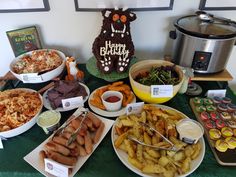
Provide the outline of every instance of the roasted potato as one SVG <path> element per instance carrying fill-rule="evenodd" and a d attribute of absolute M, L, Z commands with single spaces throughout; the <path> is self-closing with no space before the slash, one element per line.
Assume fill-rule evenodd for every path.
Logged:
<path fill-rule="evenodd" d="M 173 177 L 178 174 L 183 174 L 187 173 L 190 169 L 192 160 L 196 159 L 199 155 L 201 151 L 201 145 L 199 142 L 193 145 L 189 145 L 183 142 L 177 138 L 178 134 L 175 127 L 176 122 L 181 119 L 185 117 L 178 112 L 172 110 L 168 110 L 162 109 L 152 105 L 144 105 L 143 111 L 138 115 L 125 115 L 118 117 L 115 130 L 116 130 L 117 137 L 115 141 L 115 147 L 120 149 L 128 154 L 128 159 L 129 163 L 144 173 L 151 174 L 159 174 L 165 177 Z M 142 142 L 148 145 L 152 145 L 157 147 L 168 148 L 172 146 L 166 141 L 158 134 L 149 128 L 142 125 L 140 122 L 145 123 L 154 128 L 160 133 L 164 136 L 168 138 L 175 146 L 178 150 L 177 152 L 173 151 L 161 150 L 154 149 L 150 147 L 139 144 L 130 140 L 129 137 L 133 137 Z"/>

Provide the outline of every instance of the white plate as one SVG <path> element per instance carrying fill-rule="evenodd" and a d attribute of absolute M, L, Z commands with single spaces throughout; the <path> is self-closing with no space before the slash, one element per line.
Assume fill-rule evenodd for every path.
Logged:
<path fill-rule="evenodd" d="M 40 75 L 42 79 L 42 81 L 36 80 L 29 81 L 28 83 L 41 83 L 46 82 L 60 75 L 62 72 L 65 66 L 66 57 L 65 54 L 60 51 L 52 49 L 38 49 L 42 51 L 43 51 L 47 50 L 46 51 L 50 50 L 51 52 L 52 50 L 57 52 L 63 61 L 61 65 L 56 68 L 52 70 L 47 72 Z M 12 70 L 14 64 L 19 60 L 25 55 L 31 55 L 33 51 L 31 51 L 26 53 L 25 53 L 17 57 L 11 62 L 10 67 L 10 72 L 18 79 L 22 81 L 23 81 L 21 75 L 16 73 Z"/>
<path fill-rule="evenodd" d="M 54 177 L 54 176 L 46 172 L 45 172 L 43 163 L 40 160 L 39 156 L 39 152 L 44 149 L 44 146 L 49 139 L 50 139 L 52 135 L 42 143 L 36 148 L 24 157 L 24 160 L 27 162 L 37 170 L 44 175 L 50 177 Z M 105 125 L 105 127 L 101 137 L 98 143 L 93 146 L 93 152 L 90 154 L 86 156 L 80 156 L 72 172 L 69 176 L 69 177 L 73 177 L 76 173 L 82 166 L 92 154 L 101 142 L 105 136 L 112 126 L 114 122 L 113 120 L 106 119 L 100 116 L 96 116 L 99 118 L 100 118 Z"/>
<path fill-rule="evenodd" d="M 88 102 L 90 108 L 96 113 L 102 116 L 111 117 L 116 117 L 122 115 L 126 113 L 126 107 L 121 107 L 123 108 L 117 111 L 108 111 L 100 109 L 90 104 L 90 99 L 94 98 L 93 97 L 93 96 L 97 90 L 103 87 L 105 86 L 103 86 L 93 91 L 90 96 Z M 136 101 L 136 97 L 133 92 L 131 93 L 135 96 L 134 97 L 131 103 L 135 103 Z"/>
<path fill-rule="evenodd" d="M 49 90 L 54 89 L 52 88 L 48 89 L 48 90 L 44 92 L 43 97 L 43 101 L 44 107 L 50 110 L 53 110 L 53 109 L 50 104 L 50 101 L 48 99 L 47 94 Z M 84 104 L 88 99 L 90 94 L 90 90 L 89 89 L 85 84 L 81 83 L 79 84 L 82 85 L 85 89 L 87 93 L 87 95 L 84 100 Z M 64 109 L 63 107 L 59 107 L 56 109 L 55 110 L 61 112 L 69 111 L 75 109 L 75 108 Z"/>
<path fill-rule="evenodd" d="M 36 120 L 39 114 L 41 113 L 43 105 L 43 100 L 41 95 L 39 94 L 41 101 L 41 106 L 38 113 L 29 121 L 22 125 L 18 127 L 7 131 L 1 132 L 0 131 L 0 136 L 5 137 L 3 138 L 8 138 L 16 136 L 25 132 L 31 128 L 36 122 Z M 16 90 L 25 90 L 31 92 L 38 92 L 36 91 L 31 89 L 23 88 L 19 88 L 17 89 L 13 89 Z"/>
<path fill-rule="evenodd" d="M 112 144 L 115 151 L 118 157 L 125 166 L 135 173 L 141 176 L 146 177 L 160 177 L 160 175 L 150 174 L 146 174 L 142 172 L 138 169 L 132 165 L 128 162 L 128 154 L 125 152 L 121 150 L 116 148 L 114 144 L 115 140 L 118 136 L 115 133 L 115 125 L 117 122 L 115 122 L 112 128 L 111 134 Z M 197 158 L 196 159 L 192 161 L 191 165 L 190 170 L 188 173 L 181 175 L 177 175 L 174 177 L 184 177 L 189 175 L 195 171 L 198 168 L 202 161 L 204 157 L 205 153 L 205 144 L 203 136 L 199 141 L 200 141 L 201 147 L 202 145 L 201 151 Z M 162 105 L 156 105 L 164 109 L 171 109 L 176 111 L 180 113 L 186 118 L 188 118 L 187 116 L 180 112 L 170 107 Z M 117 121 L 117 119 L 115 120 Z"/>

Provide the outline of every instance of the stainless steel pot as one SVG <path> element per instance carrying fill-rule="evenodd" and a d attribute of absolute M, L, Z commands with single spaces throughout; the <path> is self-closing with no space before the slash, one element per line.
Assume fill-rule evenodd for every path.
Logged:
<path fill-rule="evenodd" d="M 186 16 L 178 19 L 175 23 L 176 30 L 170 32 L 170 37 L 175 40 L 174 43 L 173 58 L 173 62 L 182 66 L 189 67 L 193 68 L 195 72 L 200 73 L 214 73 L 222 71 L 226 66 L 227 62 L 229 58 L 236 39 L 236 22 L 224 18 L 214 17 L 212 14 L 208 14 L 202 11 L 197 11 L 196 15 Z"/>

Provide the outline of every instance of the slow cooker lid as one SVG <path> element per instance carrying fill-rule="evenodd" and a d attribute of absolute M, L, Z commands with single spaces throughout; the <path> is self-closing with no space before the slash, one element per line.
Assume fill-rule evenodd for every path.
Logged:
<path fill-rule="evenodd" d="M 178 19 L 175 23 L 176 28 L 184 33 L 198 37 L 208 38 L 219 39 L 231 38 L 236 36 L 236 22 L 232 21 L 228 19 L 219 18 L 215 18 L 213 15 L 207 16 L 205 19 L 205 16 L 201 17 L 199 15 L 194 15 L 182 17 Z"/>

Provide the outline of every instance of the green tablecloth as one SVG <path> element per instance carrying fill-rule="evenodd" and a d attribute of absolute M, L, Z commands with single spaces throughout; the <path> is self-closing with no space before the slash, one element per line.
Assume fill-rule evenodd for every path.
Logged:
<path fill-rule="evenodd" d="M 6 141 L 3 141 L 4 149 L 0 149 L 0 177 L 12 177 L 16 176 L 23 177 L 32 177 L 42 176 L 39 172 L 26 162 L 22 158 L 29 153 L 49 136 L 44 134 L 43 130 L 36 125 L 34 125 L 30 130 L 18 136 L 11 138 Z M 92 177 L 96 176 L 103 177 L 121 177 L 119 176 L 129 177 L 138 176 L 123 165 L 114 152 L 111 141 L 111 133 L 110 130 L 101 143 L 92 155 L 86 162 L 75 176 L 86 177 Z M 205 177 L 226 177 L 235 176 L 236 172 L 236 167 L 226 167 L 218 164 L 213 155 L 206 140 L 206 153 L 203 161 L 197 170 L 189 176 L 196 177 L 200 176 Z M 191 98 L 185 95 L 177 94 L 174 98 L 165 104 L 166 105 L 174 108 L 182 112 L 191 118 L 195 118 L 188 101 Z M 89 87 L 91 92 L 95 89 L 108 83 L 101 79 L 96 78 L 90 75 L 86 70 L 84 65 L 80 65 L 81 69 L 85 71 L 85 84 Z M 18 87 L 32 88 L 38 90 L 48 83 L 40 84 L 26 84 L 20 83 Z M 217 89 L 218 87 L 215 82 L 205 82 L 202 84 L 204 90 L 211 89 Z M 227 96 L 233 99 L 233 103 L 236 103 L 236 98 L 230 89 L 227 89 Z M 65 121 L 74 111 L 70 111 L 62 114 L 62 121 Z M 11 88 L 11 84 L 8 84 L 5 89 Z M 127 78 L 125 82 L 129 82 Z M 86 106 L 88 106 L 86 102 Z"/>

